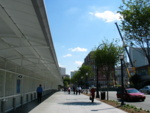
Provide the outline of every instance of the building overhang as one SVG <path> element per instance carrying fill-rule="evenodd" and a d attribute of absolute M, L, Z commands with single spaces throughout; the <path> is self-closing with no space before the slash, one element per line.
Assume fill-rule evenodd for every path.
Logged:
<path fill-rule="evenodd" d="M 58 82 L 58 84 L 62 84 L 62 78 L 60 74 L 58 63 L 53 43 L 47 18 L 47 17 L 44 5 L 43 0 L 0 0 L 0 62 L 4 62 L 3 63 L 0 68 L 2 68 L 7 70 L 17 70 L 16 73 L 19 70 L 23 69 L 28 70 L 34 73 L 32 76 L 40 79 L 49 81 Z M 10 69 L 8 64 L 13 64 L 11 68 L 12 69 Z"/>

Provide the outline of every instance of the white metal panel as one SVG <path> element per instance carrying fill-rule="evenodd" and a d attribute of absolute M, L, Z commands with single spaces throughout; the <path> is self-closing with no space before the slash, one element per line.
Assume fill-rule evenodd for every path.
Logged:
<path fill-rule="evenodd" d="M 21 67 L 17 69 L 19 69 L 24 68 L 31 71 L 35 73 L 35 74 L 38 78 L 41 77 L 41 79 L 45 80 L 49 80 L 59 82 L 57 83 L 62 84 L 62 80 L 60 74 L 57 60 L 52 40 L 46 16 L 43 0 L 35 0 L 37 1 L 31 0 L 0 0 L 0 25 L 1 23 L 0 30 L 0 57 L 4 59 L 8 62 L 11 62 Z"/>

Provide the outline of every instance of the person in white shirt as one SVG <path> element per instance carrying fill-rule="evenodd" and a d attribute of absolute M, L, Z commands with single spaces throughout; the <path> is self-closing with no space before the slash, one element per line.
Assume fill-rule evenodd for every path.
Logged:
<path fill-rule="evenodd" d="M 80 95 L 82 88 L 80 86 L 78 87 L 79 95 Z"/>

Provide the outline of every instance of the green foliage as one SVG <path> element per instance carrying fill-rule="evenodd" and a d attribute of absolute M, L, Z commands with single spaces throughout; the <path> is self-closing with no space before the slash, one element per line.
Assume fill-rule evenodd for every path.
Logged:
<path fill-rule="evenodd" d="M 97 67 L 106 68 L 104 67 L 110 68 L 114 68 L 114 67 L 117 63 L 119 59 L 119 54 L 121 54 L 123 52 L 122 49 L 123 51 L 122 47 L 118 46 L 117 41 L 114 42 L 114 41 L 110 43 L 106 40 L 105 43 L 103 40 L 103 42 L 94 52 L 93 57 L 95 60 L 95 62 Z"/>
<path fill-rule="evenodd" d="M 67 81 L 63 81 L 64 85 L 64 87 L 67 87 L 68 86 L 68 82 Z"/>
<path fill-rule="evenodd" d="M 150 112 L 148 109 L 147 112 Z"/>
<path fill-rule="evenodd" d="M 86 65 L 82 65 L 79 69 L 74 75 L 71 79 L 71 82 L 75 84 L 79 84 L 78 83 L 82 81 L 80 80 L 85 80 L 87 76 L 88 77 L 93 75 L 92 70 L 92 68 L 91 67 Z"/>
<path fill-rule="evenodd" d="M 150 14 L 150 1 L 144 0 L 128 0 L 122 4 L 124 4 L 124 6 L 120 6 L 120 10 L 122 11 L 118 11 L 122 16 L 122 31 L 123 29 L 126 33 L 127 38 L 132 39 L 136 39 L 137 41 L 141 41 L 143 37 L 146 37 L 150 35 L 150 18 L 149 20 Z"/>
<path fill-rule="evenodd" d="M 65 77 L 63 80 L 64 86 L 67 87 L 68 87 L 68 86 L 70 83 L 70 78 L 69 77 Z"/>
<path fill-rule="evenodd" d="M 134 75 L 129 78 L 131 79 L 129 79 L 132 86 L 139 89 L 141 87 L 138 86 L 139 82 L 139 80 L 142 78 L 140 76 L 135 73 Z"/>
<path fill-rule="evenodd" d="M 92 68 L 91 67 L 86 65 L 82 65 L 79 69 L 80 72 L 83 77 L 83 79 L 87 79 L 85 78 L 93 75 L 92 70 Z"/>
<path fill-rule="evenodd" d="M 119 104 L 120 106 L 120 102 L 113 100 L 106 100 L 108 101 L 103 101 L 109 104 L 110 102 L 112 103 L 109 105 L 113 105 L 115 108 L 117 104 L 117 107 L 126 111 L 130 113 L 139 113 L 137 112 L 142 113 L 148 112 L 149 113 L 150 111 L 148 110 L 144 110 L 141 108 L 137 108 L 137 107 L 130 104 L 126 104 L 118 107 Z"/>
<path fill-rule="evenodd" d="M 71 83 L 77 84 L 81 78 L 81 74 L 80 71 L 77 71 L 71 79 Z"/>
<path fill-rule="evenodd" d="M 119 60 L 119 55 L 124 52 L 123 51 L 122 47 L 118 46 L 117 41 L 114 42 L 113 40 L 110 44 L 109 41 L 106 40 L 105 42 L 103 41 L 93 53 L 93 58 L 94 60 L 98 71 L 96 72 L 100 71 L 102 74 L 106 75 L 107 81 L 107 94 L 108 96 L 109 84 L 109 80 L 111 76 L 114 80 L 114 70 L 115 66 Z M 108 101 L 108 97 L 107 95 L 107 99 Z"/>
<path fill-rule="evenodd" d="M 120 6 L 120 11 L 117 11 L 122 15 L 121 19 L 121 23 L 122 22 L 120 26 L 121 26 L 122 31 L 124 32 L 125 38 L 126 41 L 128 45 L 134 47 L 138 47 L 142 48 L 143 52 L 140 52 L 147 57 L 147 58 L 150 65 L 150 60 L 148 56 L 148 50 L 147 48 L 149 47 L 150 25 L 150 18 L 149 20 L 150 14 L 150 1 L 148 0 L 124 0 L 123 4 L 124 5 Z"/>

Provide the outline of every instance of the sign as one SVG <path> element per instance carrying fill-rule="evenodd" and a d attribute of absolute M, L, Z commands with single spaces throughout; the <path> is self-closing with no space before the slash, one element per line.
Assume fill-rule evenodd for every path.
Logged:
<path fill-rule="evenodd" d="M 16 93 L 20 93 L 20 89 L 21 81 L 20 79 L 17 79 L 16 89 Z"/>

